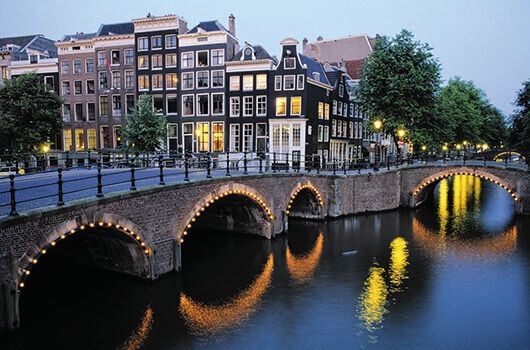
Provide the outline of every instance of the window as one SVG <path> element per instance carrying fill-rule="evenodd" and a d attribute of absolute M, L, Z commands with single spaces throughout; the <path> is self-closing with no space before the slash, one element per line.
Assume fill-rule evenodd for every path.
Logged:
<path fill-rule="evenodd" d="M 213 135 L 212 144 L 212 151 L 215 152 L 223 152 L 224 150 L 224 123 L 222 122 L 212 122 L 212 137 Z"/>
<path fill-rule="evenodd" d="M 244 75 L 243 78 L 243 91 L 252 91 L 254 87 L 254 76 L 252 75 Z"/>
<path fill-rule="evenodd" d="M 63 104 L 63 109 L 62 107 L 63 115 L 63 121 L 66 122 L 70 122 L 71 118 L 71 108 L 70 104 Z"/>
<path fill-rule="evenodd" d="M 304 88 L 305 78 L 303 74 L 297 76 L 297 89 L 299 90 L 303 90 Z"/>
<path fill-rule="evenodd" d="M 121 126 L 119 125 L 115 125 L 114 127 L 113 125 L 113 129 L 114 147 L 117 148 L 122 148 L 120 147 L 124 144 L 123 143 L 121 135 Z"/>
<path fill-rule="evenodd" d="M 126 112 L 127 114 L 132 113 L 135 107 L 135 95 L 126 95 Z"/>
<path fill-rule="evenodd" d="M 209 54 L 208 51 L 197 51 L 197 66 L 200 67 L 204 67 L 208 66 L 208 58 Z"/>
<path fill-rule="evenodd" d="M 177 87 L 177 80 L 178 82 L 177 74 L 175 73 L 169 73 L 171 74 L 166 74 L 166 88 L 169 89 L 176 89 Z"/>
<path fill-rule="evenodd" d="M 344 93 L 344 87 L 341 83 L 339 86 L 339 97 L 343 97 Z"/>
<path fill-rule="evenodd" d="M 323 127 L 322 125 L 318 125 L 318 130 L 317 141 L 319 142 L 323 142 Z"/>
<path fill-rule="evenodd" d="M 164 102 L 163 97 L 162 95 L 154 95 L 152 99 L 153 103 L 153 111 L 157 114 L 162 114 L 163 112 L 163 106 Z"/>
<path fill-rule="evenodd" d="M 88 121 L 95 121 L 96 114 L 95 109 L 95 103 L 87 103 L 87 117 Z"/>
<path fill-rule="evenodd" d="M 70 65 L 68 60 L 64 60 L 62 61 L 61 62 L 61 73 L 63 74 L 67 74 L 69 73 L 69 69 Z"/>
<path fill-rule="evenodd" d="M 65 151 L 71 151 L 73 150 L 72 137 L 72 130 L 70 129 L 63 129 L 63 147 Z"/>
<path fill-rule="evenodd" d="M 160 36 L 152 36 L 151 39 L 151 49 L 154 50 L 161 49 L 162 47 L 162 37 Z"/>
<path fill-rule="evenodd" d="M 277 97 L 276 100 L 276 116 L 285 116 L 286 114 L 286 108 L 287 98 L 285 97 Z"/>
<path fill-rule="evenodd" d="M 240 76 L 236 75 L 237 76 L 230 76 L 230 88 L 229 86 L 230 91 L 239 91 L 240 89 Z"/>
<path fill-rule="evenodd" d="M 121 114 L 121 96 L 119 95 L 113 95 L 112 98 L 112 115 L 115 116 L 120 116 Z"/>
<path fill-rule="evenodd" d="M 259 116 L 266 116 L 267 112 L 267 96 L 257 96 L 256 99 L 256 115 Z"/>
<path fill-rule="evenodd" d="M 199 71 L 196 73 L 197 81 L 197 87 L 198 89 L 203 88 L 208 88 L 209 86 L 209 71 Z"/>
<path fill-rule="evenodd" d="M 296 67 L 296 59 L 294 57 L 284 58 L 284 69 L 295 69 Z"/>
<path fill-rule="evenodd" d="M 134 79 L 135 81 L 134 75 L 134 71 L 130 70 L 126 70 L 125 73 L 125 88 L 128 89 L 134 88 Z"/>
<path fill-rule="evenodd" d="M 172 48 L 176 48 L 177 44 L 177 39 L 176 35 L 172 34 L 173 35 L 166 35 L 165 38 L 165 48 L 168 49 Z"/>
<path fill-rule="evenodd" d="M 284 77 L 284 90 L 294 90 L 295 88 L 295 76 L 293 75 L 287 75 L 285 76 Z"/>
<path fill-rule="evenodd" d="M 239 152 L 240 150 L 240 125 L 238 124 L 231 124 L 230 127 L 230 131 L 229 148 L 230 152 Z"/>
<path fill-rule="evenodd" d="M 114 65 L 119 65 L 120 63 L 120 50 L 112 50 L 111 53 L 111 64 Z"/>
<path fill-rule="evenodd" d="M 87 129 L 87 134 L 88 144 L 87 142 L 88 148 L 89 150 L 93 150 L 96 149 L 96 129 L 90 128 L 92 129 Z"/>
<path fill-rule="evenodd" d="M 138 69 L 149 69 L 149 65 L 148 56 L 138 56 Z"/>
<path fill-rule="evenodd" d="M 265 74 L 257 74 L 256 77 L 256 90 L 263 90 L 267 89 L 267 75 Z"/>
<path fill-rule="evenodd" d="M 163 66 L 162 61 L 162 55 L 152 55 L 151 58 L 151 68 L 154 69 L 162 69 Z"/>
<path fill-rule="evenodd" d="M 75 106 L 75 120 L 78 121 L 84 121 L 83 112 L 83 104 L 81 103 L 76 103 Z"/>
<path fill-rule="evenodd" d="M 79 129 L 75 129 L 75 146 L 76 150 L 84 150 L 85 148 L 85 133 L 84 129 L 78 128 Z"/>
<path fill-rule="evenodd" d="M 183 52 L 181 56 L 181 68 L 193 68 L 194 66 L 194 57 L 193 52 Z"/>
<path fill-rule="evenodd" d="M 338 101 L 337 110 L 336 114 L 340 116 L 342 115 L 342 102 L 340 101 Z"/>
<path fill-rule="evenodd" d="M 30 55 L 30 64 L 36 64 L 38 61 L 38 55 Z"/>
<path fill-rule="evenodd" d="M 90 58 L 87 58 L 85 62 L 86 66 L 86 73 L 90 73 L 94 72 L 94 59 Z"/>
<path fill-rule="evenodd" d="M 332 114 L 335 115 L 337 114 L 337 101 L 335 100 L 334 99 L 332 103 L 333 105 Z"/>
<path fill-rule="evenodd" d="M 328 142 L 329 140 L 329 126 L 325 125 L 327 126 L 324 126 L 324 142 Z"/>
<path fill-rule="evenodd" d="M 222 70 L 215 70 L 217 71 L 212 71 L 212 87 L 224 87 L 224 71 Z"/>
<path fill-rule="evenodd" d="M 104 90 L 108 89 L 108 81 L 107 72 L 102 71 L 104 72 L 99 72 L 99 88 L 100 90 Z"/>
<path fill-rule="evenodd" d="M 244 96 L 243 99 L 243 116 L 252 116 L 253 112 L 253 97 L 251 96 Z"/>
<path fill-rule="evenodd" d="M 205 122 L 206 123 L 197 123 L 197 127 L 196 131 L 198 150 L 200 152 L 208 152 L 209 150 L 209 123 Z"/>
<path fill-rule="evenodd" d="M 186 152 L 193 152 L 194 150 L 194 138 L 193 123 L 184 123 L 183 125 L 182 123 L 182 128 L 183 150 Z"/>
<path fill-rule="evenodd" d="M 82 81 L 75 81 L 74 84 L 74 94 L 77 95 L 81 95 L 82 93 Z"/>
<path fill-rule="evenodd" d="M 111 147 L 110 140 L 110 136 L 109 127 L 107 126 L 102 126 L 100 127 L 101 147 L 104 148 L 109 148 Z"/>
<path fill-rule="evenodd" d="M 167 95 L 166 100 L 166 113 L 169 114 L 177 114 L 178 104 L 178 100 L 177 95 Z"/>
<path fill-rule="evenodd" d="M 167 146 L 169 151 L 174 151 L 178 149 L 178 125 L 173 123 L 168 123 L 167 126 L 167 140 L 168 144 Z"/>
<path fill-rule="evenodd" d="M 156 74 L 151 76 L 152 82 L 152 89 L 155 90 L 159 89 L 157 90 L 163 89 L 163 79 L 162 74 Z"/>
<path fill-rule="evenodd" d="M 329 120 L 329 112 L 330 108 L 329 103 L 325 103 L 324 106 L 324 118 L 325 120 Z"/>
<path fill-rule="evenodd" d="M 345 103 L 343 103 L 343 110 L 342 114 L 345 118 L 348 114 L 348 105 Z"/>
<path fill-rule="evenodd" d="M 301 97 L 299 96 L 295 96 L 291 97 L 291 115 L 301 115 Z"/>
<path fill-rule="evenodd" d="M 318 119 L 323 119 L 324 117 L 324 104 L 323 102 L 319 102 L 318 105 Z"/>
<path fill-rule="evenodd" d="M 223 115 L 224 113 L 224 94 L 222 93 L 212 93 L 212 114 L 215 115 Z"/>
<path fill-rule="evenodd" d="M 278 75 L 274 77 L 274 90 L 276 91 L 280 91 L 282 88 L 282 76 L 280 75 Z"/>
<path fill-rule="evenodd" d="M 208 115 L 209 113 L 209 95 L 207 94 L 198 94 L 197 97 L 197 115 Z"/>
<path fill-rule="evenodd" d="M 253 124 L 243 124 L 243 152 L 251 152 L 253 147 Z"/>
<path fill-rule="evenodd" d="M 115 89 L 121 89 L 121 72 L 119 71 L 112 71 L 112 88 Z"/>
<path fill-rule="evenodd" d="M 332 120 L 332 124 L 331 135 L 332 137 L 336 137 L 336 120 Z"/>
<path fill-rule="evenodd" d="M 94 80 L 86 80 L 86 93 L 90 95 L 95 93 L 95 84 Z"/>
<path fill-rule="evenodd" d="M 97 55 L 98 59 L 98 66 L 106 66 L 107 62 L 107 58 L 106 53 L 105 51 L 98 51 Z"/>
<path fill-rule="evenodd" d="M 100 96 L 99 99 L 99 112 L 100 116 L 108 116 L 108 109 L 109 111 L 108 104 L 108 96 Z"/>
<path fill-rule="evenodd" d="M 292 145 L 295 147 L 300 147 L 301 143 L 301 128 L 300 124 L 297 123 L 292 125 Z"/>
<path fill-rule="evenodd" d="M 82 70 L 81 67 L 81 60 L 79 59 L 75 59 L 74 61 L 73 59 L 74 65 L 74 69 L 73 73 L 76 74 L 80 74 Z"/>
<path fill-rule="evenodd" d="M 144 51 L 148 50 L 148 38 L 146 37 L 141 37 L 137 39 L 137 43 L 138 51 Z"/>
<path fill-rule="evenodd" d="M 133 65 L 134 63 L 134 51 L 131 49 L 125 49 L 124 52 L 124 64 L 127 65 Z"/>
<path fill-rule="evenodd" d="M 194 95 L 183 95 L 182 100 L 182 115 L 185 116 L 190 116 L 194 115 Z"/>
<path fill-rule="evenodd" d="M 354 127 L 354 123 L 350 121 L 349 124 L 349 138 L 352 139 L 354 138 Z M 355 135 L 357 135 L 357 131 L 355 128 Z M 355 136 L 356 139 L 358 137 L 356 136 Z"/>
<path fill-rule="evenodd" d="M 166 54 L 165 57 L 165 63 L 166 67 L 176 67 L 177 65 L 177 55 L 176 53 L 172 53 L 170 54 Z"/>
<path fill-rule="evenodd" d="M 267 152 L 267 124 L 265 123 L 257 123 L 256 126 L 256 152 Z"/>
<path fill-rule="evenodd" d="M 187 73 L 182 73 L 182 90 L 189 90 L 194 88 L 194 73 L 192 72 L 185 72 Z"/>
<path fill-rule="evenodd" d="M 224 49 L 217 49 L 211 51 L 212 61 L 212 66 L 219 66 L 224 65 Z"/>
<path fill-rule="evenodd" d="M 238 97 L 230 97 L 230 117 L 239 117 L 240 115 L 240 98 Z"/>
<path fill-rule="evenodd" d="M 149 90 L 149 76 L 145 75 L 141 75 L 139 76 L 138 77 L 138 89 L 141 90 Z"/>
<path fill-rule="evenodd" d="M 63 96 L 67 96 L 71 94 L 70 86 L 70 82 L 68 81 L 63 81 L 62 84 L 62 94 Z"/>

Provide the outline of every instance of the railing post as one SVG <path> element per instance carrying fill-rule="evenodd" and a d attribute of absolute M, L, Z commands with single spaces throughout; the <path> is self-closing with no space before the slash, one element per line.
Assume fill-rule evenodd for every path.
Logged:
<path fill-rule="evenodd" d="M 317 174 L 321 173 L 320 172 L 320 170 L 322 163 L 322 156 L 317 154 L 318 162 L 316 169 Z"/>
<path fill-rule="evenodd" d="M 288 173 L 289 171 L 289 153 L 286 153 L 286 171 L 284 172 Z"/>
<path fill-rule="evenodd" d="M 261 155 L 259 158 L 259 173 L 263 173 L 262 166 L 263 158 Z"/>
<path fill-rule="evenodd" d="M 276 173 L 276 152 L 273 152 L 273 163 L 272 165 L 273 173 Z"/>
<path fill-rule="evenodd" d="M 231 176 L 230 171 L 230 156 L 229 158 L 230 153 L 228 150 L 226 153 L 226 176 Z"/>
<path fill-rule="evenodd" d="M 466 155 L 464 152 L 463 159 L 463 165 L 467 164 L 466 163 Z"/>
<path fill-rule="evenodd" d="M 211 177 L 212 179 L 211 172 L 211 156 L 208 152 L 207 159 L 207 174 L 206 178 L 210 179 Z"/>
<path fill-rule="evenodd" d="M 164 175 L 163 171 L 164 167 L 163 161 L 163 157 L 161 154 L 159 157 L 159 176 L 160 182 L 159 180 L 159 185 L 165 185 L 164 179 Z"/>
<path fill-rule="evenodd" d="M 487 165 L 486 162 L 486 158 L 484 155 L 483 160 L 483 165 L 486 166 Z"/>
<path fill-rule="evenodd" d="M 185 170 L 185 174 L 184 181 L 190 181 L 189 176 L 189 161 L 187 157 L 185 156 L 184 164 Z"/>
<path fill-rule="evenodd" d="M 244 155 L 243 163 L 244 167 L 244 171 L 243 174 L 246 175 L 248 174 L 247 163 L 247 153 L 245 150 Z"/>
<path fill-rule="evenodd" d="M 14 180 L 15 176 L 14 174 L 10 174 L 9 176 L 10 182 L 10 204 L 11 208 L 9 216 L 18 216 L 18 214 L 16 210 L 16 197 L 15 193 L 16 193 Z"/>
<path fill-rule="evenodd" d="M 103 197 L 102 188 L 102 176 L 101 172 L 102 168 L 101 160 L 98 160 L 97 167 L 97 197 Z"/>
<path fill-rule="evenodd" d="M 333 175 L 336 175 L 336 159 L 334 159 L 333 162 L 333 168 L 332 166 L 333 170 Z"/>
<path fill-rule="evenodd" d="M 346 160 L 345 158 L 343 161 L 343 174 L 346 175 L 347 175 Z"/>
<path fill-rule="evenodd" d="M 390 160 L 388 153 L 386 157 L 387 166 L 387 170 L 390 170 L 390 164 L 389 160 Z"/>
<path fill-rule="evenodd" d="M 357 164 L 358 172 L 358 174 L 361 174 L 361 170 L 362 164 L 361 162 L 357 162 L 361 164 Z"/>
<path fill-rule="evenodd" d="M 131 191 L 135 191 L 136 190 L 135 181 L 135 171 L 134 164 L 133 164 L 130 170 L 131 174 L 131 185 L 130 189 Z"/>
<path fill-rule="evenodd" d="M 63 189 L 62 170 L 63 172 L 62 168 L 59 168 L 58 171 L 58 183 L 57 181 L 58 187 L 58 197 L 57 206 L 61 206 L 64 205 L 63 193 Z"/>

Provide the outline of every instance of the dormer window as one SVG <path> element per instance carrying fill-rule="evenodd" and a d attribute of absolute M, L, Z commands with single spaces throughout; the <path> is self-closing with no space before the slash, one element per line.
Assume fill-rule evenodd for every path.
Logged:
<path fill-rule="evenodd" d="M 30 64 L 34 64 L 38 63 L 38 55 L 30 55 Z"/>
<path fill-rule="evenodd" d="M 316 72 L 315 73 L 314 71 L 312 75 L 314 80 L 320 80 L 320 73 Z"/>
<path fill-rule="evenodd" d="M 339 97 L 343 97 L 344 93 L 344 87 L 343 85 L 339 85 Z"/>
<path fill-rule="evenodd" d="M 294 57 L 289 57 L 284 59 L 284 69 L 295 69 L 296 67 L 296 61 Z"/>

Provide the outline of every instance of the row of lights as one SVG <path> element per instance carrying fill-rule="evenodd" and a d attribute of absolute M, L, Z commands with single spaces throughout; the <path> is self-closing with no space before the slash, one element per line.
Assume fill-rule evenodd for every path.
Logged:
<path fill-rule="evenodd" d="M 297 189 L 292 195 L 289 201 L 289 202 L 286 213 L 288 216 L 291 208 L 295 198 L 302 190 L 307 189 L 311 190 L 316 196 L 321 207 L 323 206 L 323 201 L 319 191 L 318 191 L 316 187 L 311 184 L 304 184 L 306 185 L 302 185 L 299 187 Z"/>
<path fill-rule="evenodd" d="M 53 241 L 48 245 L 39 250 L 39 251 L 34 257 L 30 257 L 29 260 L 30 266 L 36 265 L 39 261 L 39 257 L 46 254 L 49 250 L 57 245 L 57 242 L 63 240 L 67 237 L 79 232 L 83 231 L 88 228 L 95 228 L 96 226 L 100 227 L 113 228 L 122 232 L 130 236 L 141 246 L 145 255 L 149 257 L 150 250 L 141 237 L 132 230 L 126 227 L 122 226 L 118 224 L 114 224 L 110 222 L 100 222 L 96 223 L 90 223 L 87 225 L 83 225 L 79 226 L 77 230 L 73 229 L 63 233 L 60 237 Z M 21 279 L 18 284 L 19 288 L 23 288 L 25 285 L 25 280 L 30 273 L 30 268 L 26 269 L 23 269 L 23 274 Z"/>
<path fill-rule="evenodd" d="M 275 218 L 270 209 L 266 204 L 264 200 L 259 196 L 255 194 L 248 191 L 240 190 L 228 190 L 230 191 L 225 191 L 219 194 L 214 197 L 199 209 L 195 214 L 191 220 L 191 222 L 187 224 L 186 229 L 181 236 L 180 243 L 184 243 L 184 239 L 183 237 L 187 235 L 189 230 L 194 222 L 196 222 L 198 217 L 211 205 L 220 199 L 226 196 L 233 195 L 243 195 L 248 197 L 261 206 L 266 213 L 270 221 L 273 221 Z"/>
<path fill-rule="evenodd" d="M 414 191 L 413 195 L 416 196 L 420 191 L 434 182 L 441 180 L 441 179 L 456 175 L 478 176 L 479 178 L 487 180 L 496 184 L 507 191 L 514 199 L 516 201 L 520 200 L 519 199 L 514 191 L 507 186 L 500 182 L 488 176 L 466 172 L 456 172 L 435 177 L 422 184 Z"/>

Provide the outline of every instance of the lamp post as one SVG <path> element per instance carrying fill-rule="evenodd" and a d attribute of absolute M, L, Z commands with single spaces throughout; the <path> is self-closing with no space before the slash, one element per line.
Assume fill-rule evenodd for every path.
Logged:
<path fill-rule="evenodd" d="M 46 143 L 45 143 L 41 146 L 41 150 L 43 157 L 43 161 L 42 170 L 45 171 L 47 167 L 48 163 L 47 159 L 47 155 L 50 150 L 50 145 Z"/>
<path fill-rule="evenodd" d="M 448 148 L 447 144 L 444 144 L 442 147 L 443 155 L 442 153 L 443 161 L 445 163 L 447 158 Z"/>
<path fill-rule="evenodd" d="M 379 152 L 378 142 L 375 142 L 374 163 L 374 171 L 378 171 L 379 169 L 379 157 L 378 150 Z M 383 124 L 384 123 L 380 120 L 378 119 L 373 122 L 373 127 L 376 133 L 378 133 L 381 131 Z"/>

